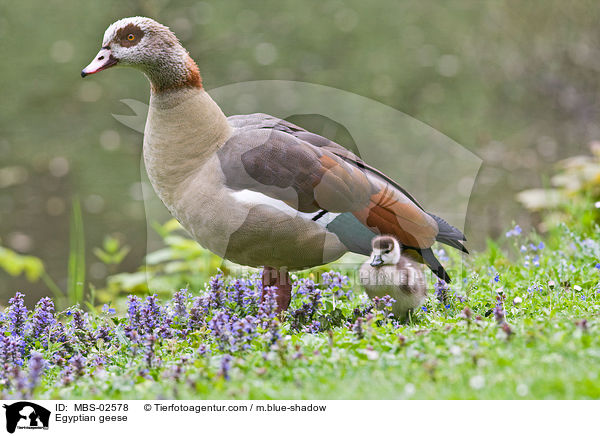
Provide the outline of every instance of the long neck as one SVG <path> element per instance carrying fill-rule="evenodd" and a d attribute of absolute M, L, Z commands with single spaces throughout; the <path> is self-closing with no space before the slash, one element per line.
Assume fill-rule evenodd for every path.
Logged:
<path fill-rule="evenodd" d="M 173 194 L 175 189 L 191 174 L 199 169 L 231 135 L 231 128 L 225 115 L 203 88 L 185 88 L 164 92 L 152 91 L 144 139 L 144 157 L 149 177 L 162 198 L 161 191 L 166 195 Z"/>
<path fill-rule="evenodd" d="M 154 62 L 145 65 L 141 68 L 151 83 L 151 88 L 153 93 L 160 93 L 172 91 L 185 88 L 202 88 L 202 81 L 198 67 L 194 60 L 190 57 L 188 52 L 183 47 L 178 46 L 166 55 L 157 57 Z"/>

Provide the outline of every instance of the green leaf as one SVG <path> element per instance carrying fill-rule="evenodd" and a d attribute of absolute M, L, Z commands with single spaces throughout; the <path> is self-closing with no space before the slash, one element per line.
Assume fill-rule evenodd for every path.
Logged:
<path fill-rule="evenodd" d="M 82 303 L 85 286 L 85 240 L 80 202 L 76 196 L 73 200 L 70 227 L 70 248 L 68 264 L 68 280 L 67 293 L 70 304 Z"/>

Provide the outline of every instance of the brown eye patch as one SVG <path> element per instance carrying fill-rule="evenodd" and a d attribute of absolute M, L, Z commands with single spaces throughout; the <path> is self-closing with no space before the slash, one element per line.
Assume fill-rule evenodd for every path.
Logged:
<path fill-rule="evenodd" d="M 121 46 L 126 47 L 130 47 L 136 45 L 144 35 L 144 33 L 137 25 L 133 24 L 128 24 L 128 25 L 118 30 L 116 36 L 118 41 Z"/>

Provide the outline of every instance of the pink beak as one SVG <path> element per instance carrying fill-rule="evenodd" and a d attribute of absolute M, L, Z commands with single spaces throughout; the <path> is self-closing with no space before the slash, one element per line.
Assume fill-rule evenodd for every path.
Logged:
<path fill-rule="evenodd" d="M 92 62 L 86 67 L 82 71 L 80 76 L 85 77 L 88 75 L 93 74 L 111 67 L 117 64 L 118 60 L 112 56 L 111 50 L 107 47 L 103 47 L 99 52 Z"/>

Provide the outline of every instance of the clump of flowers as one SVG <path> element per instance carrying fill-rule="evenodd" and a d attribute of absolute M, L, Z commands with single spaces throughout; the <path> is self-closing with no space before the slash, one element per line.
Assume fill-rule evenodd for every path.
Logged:
<path fill-rule="evenodd" d="M 21 292 L 17 292 L 14 297 L 9 300 L 9 306 L 8 317 L 10 321 L 9 325 L 12 335 L 17 336 L 22 334 L 25 328 L 25 324 L 28 316 L 28 311 L 24 303 L 24 296 Z"/>
<path fill-rule="evenodd" d="M 322 283 L 326 288 L 325 294 L 330 294 L 334 296 L 339 299 L 342 298 L 351 298 L 352 292 L 349 288 L 349 281 L 348 277 L 338 272 L 332 271 L 321 274 Z"/>
<path fill-rule="evenodd" d="M 508 238 L 514 237 L 519 235 L 523 232 L 522 231 L 521 227 L 517 224 L 514 228 L 507 231 L 505 236 Z"/>
<path fill-rule="evenodd" d="M 373 302 L 375 310 L 381 313 L 386 318 L 390 317 L 391 315 L 393 303 L 397 301 L 388 295 L 383 296 L 385 297 L 373 297 Z"/>
<path fill-rule="evenodd" d="M 65 368 L 61 374 L 61 380 L 64 385 L 68 385 L 72 383 L 76 380 L 81 377 L 85 374 L 87 360 L 82 354 L 77 354 L 69 359 L 68 364 Z"/>
<path fill-rule="evenodd" d="M 504 292 L 497 292 L 496 301 L 496 303 L 494 308 L 492 312 L 497 323 L 500 324 L 505 321 L 504 301 L 506 297 L 505 296 Z"/>
<path fill-rule="evenodd" d="M 438 301 L 446 308 L 450 308 L 450 299 L 449 292 L 450 288 L 445 281 L 438 279 L 434 286 L 435 290 L 435 295 Z"/>
<path fill-rule="evenodd" d="M 54 314 L 54 303 L 50 298 L 46 297 L 40 299 L 35 308 L 32 319 L 32 334 L 35 336 L 40 337 L 48 334 L 49 328 L 55 323 Z"/>

